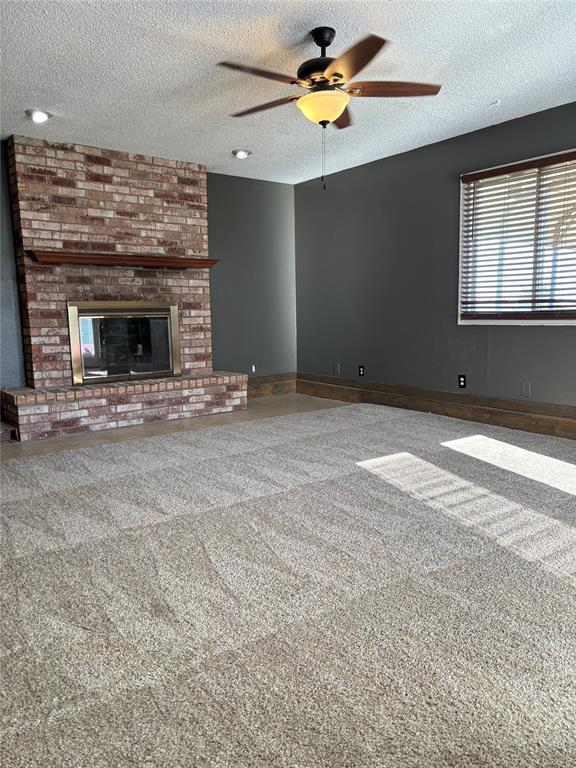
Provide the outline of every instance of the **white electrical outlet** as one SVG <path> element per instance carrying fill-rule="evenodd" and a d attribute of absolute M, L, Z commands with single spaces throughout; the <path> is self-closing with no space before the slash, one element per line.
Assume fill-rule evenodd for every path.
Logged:
<path fill-rule="evenodd" d="M 532 396 L 532 382 L 530 381 L 525 381 L 521 382 L 521 395 L 526 398 L 531 398 Z"/>

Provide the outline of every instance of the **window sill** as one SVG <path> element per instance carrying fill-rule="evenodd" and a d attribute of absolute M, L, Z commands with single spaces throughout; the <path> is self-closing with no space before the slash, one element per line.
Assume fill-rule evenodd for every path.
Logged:
<path fill-rule="evenodd" d="M 576 326 L 576 319 L 544 319 L 540 318 L 528 319 L 520 319 L 516 318 L 504 319 L 464 319 L 458 318 L 458 325 L 504 326 Z"/>

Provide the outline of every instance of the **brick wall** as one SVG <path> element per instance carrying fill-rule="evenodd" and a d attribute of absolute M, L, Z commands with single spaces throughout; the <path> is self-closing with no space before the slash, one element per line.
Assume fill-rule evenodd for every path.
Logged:
<path fill-rule="evenodd" d="M 179 321 L 182 373 L 186 375 L 211 370 L 211 326 L 208 270 L 166 270 L 107 267 L 51 266 L 36 264 L 27 259 L 20 264 L 20 287 L 23 309 L 23 330 L 25 345 L 26 380 L 30 387 L 66 386 L 72 383 L 67 307 L 66 301 L 133 301 L 137 300 L 178 302 L 179 308 Z"/>
<path fill-rule="evenodd" d="M 177 300 L 179 304 L 183 375 L 212 369 L 208 270 L 151 270 L 145 268 L 147 255 L 207 257 L 207 216 L 206 167 L 197 164 L 72 144 L 64 144 L 23 137 L 12 137 L 9 143 L 9 168 L 18 258 L 27 384 L 32 387 L 65 386 L 72 383 L 66 301 L 72 300 Z M 129 252 L 142 254 L 142 269 L 104 267 L 50 266 L 35 264 L 23 251 L 34 248 L 85 251 Z"/>
<path fill-rule="evenodd" d="M 144 264 L 146 254 L 164 254 L 172 256 L 207 256 L 207 198 L 206 167 L 198 164 L 72 144 L 55 143 L 37 139 L 14 136 L 9 140 L 9 170 L 15 210 L 15 229 L 20 244 L 25 248 L 52 248 L 88 251 L 133 252 L 142 254 Z"/>

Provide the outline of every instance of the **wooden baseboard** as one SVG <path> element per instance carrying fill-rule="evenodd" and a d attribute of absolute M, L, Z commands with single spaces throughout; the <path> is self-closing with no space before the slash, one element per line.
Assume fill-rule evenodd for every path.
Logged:
<path fill-rule="evenodd" d="M 251 398 L 281 394 L 296 393 L 296 372 L 290 373 L 276 374 L 261 376 L 248 376 L 248 397 Z"/>
<path fill-rule="evenodd" d="M 299 393 L 349 402 L 377 404 L 428 412 L 468 420 L 561 437 L 576 439 L 576 407 L 460 394 L 383 384 L 378 382 L 368 382 L 314 374 L 297 373 L 296 389 Z"/>
<path fill-rule="evenodd" d="M 461 419 L 561 437 L 576 439 L 576 407 L 570 406 L 438 391 L 345 378 L 298 372 L 248 377 L 248 397 L 252 398 L 297 392 L 303 394 L 355 403 L 370 403 L 433 413 Z"/>

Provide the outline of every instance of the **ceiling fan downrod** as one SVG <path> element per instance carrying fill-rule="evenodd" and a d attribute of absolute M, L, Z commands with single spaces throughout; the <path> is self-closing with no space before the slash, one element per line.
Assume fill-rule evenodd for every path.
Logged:
<path fill-rule="evenodd" d="M 321 50 L 321 57 L 326 57 L 326 49 L 333 41 L 336 33 L 334 28 L 328 27 L 317 27 L 310 32 L 310 35 L 316 44 Z"/>

